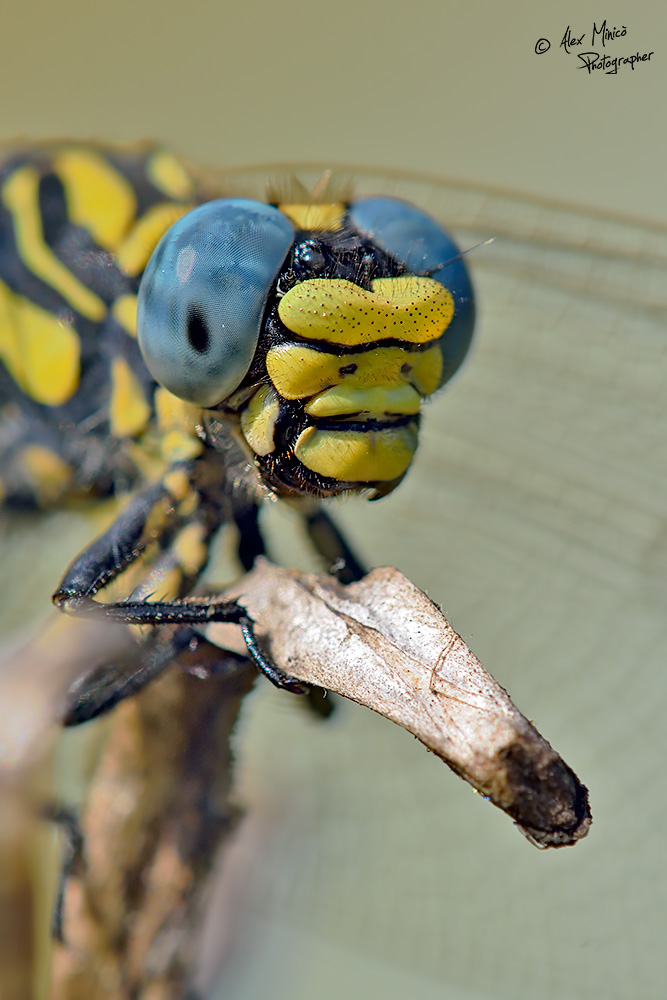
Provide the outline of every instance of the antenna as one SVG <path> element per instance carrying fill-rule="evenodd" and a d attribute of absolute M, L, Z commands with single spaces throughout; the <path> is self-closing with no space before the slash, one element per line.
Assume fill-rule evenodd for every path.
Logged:
<path fill-rule="evenodd" d="M 491 237 L 472 246 L 450 258 L 444 262 L 425 272 L 426 275 L 431 276 L 456 261 L 461 259 L 466 255 L 479 248 L 490 244 L 495 241 L 495 237 Z"/>

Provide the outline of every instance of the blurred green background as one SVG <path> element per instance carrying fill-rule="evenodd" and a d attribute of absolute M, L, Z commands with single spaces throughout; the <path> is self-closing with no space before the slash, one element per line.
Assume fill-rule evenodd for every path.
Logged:
<path fill-rule="evenodd" d="M 316 161 L 393 171 L 422 171 L 537 199 L 538 204 L 442 189 L 397 187 L 451 222 L 464 245 L 495 235 L 498 243 L 472 257 L 482 314 L 476 349 L 460 380 L 429 407 L 415 473 L 395 495 L 378 505 L 342 504 L 341 518 L 370 563 L 396 563 L 439 602 L 482 660 L 590 788 L 595 823 L 589 838 L 574 849 L 541 854 L 402 732 L 360 710 L 345 707 L 329 726 L 316 725 L 289 699 L 262 685 L 252 699 L 239 740 L 241 783 L 251 819 L 233 860 L 232 905 L 212 922 L 206 954 L 228 955 L 219 994 L 233 1000 L 411 996 L 449 1000 L 656 1000 L 666 995 L 664 787 L 667 524 L 664 515 L 667 247 L 664 187 L 667 8 L 656 5 L 421 2 L 253 3 L 23 3 L 3 12 L 0 53 L 3 138 L 65 136 L 119 140 L 154 137 L 207 165 Z M 61 515 L 26 536 L 2 537 L 5 564 L 31 568 L 3 579 L 3 623 L 15 627 L 28 603 L 43 602 L 89 529 L 72 515 Z M 655 51 L 650 62 L 590 76 L 559 44 L 569 24 L 576 37 L 604 19 L 628 33 L 604 47 L 609 56 Z M 604 221 L 618 213 L 645 221 L 636 226 Z M 370 177 L 364 184 L 392 192 L 394 182 Z M 547 207 L 562 200 L 581 206 L 582 213 Z M 540 37 L 552 42 L 547 54 L 533 51 Z"/>

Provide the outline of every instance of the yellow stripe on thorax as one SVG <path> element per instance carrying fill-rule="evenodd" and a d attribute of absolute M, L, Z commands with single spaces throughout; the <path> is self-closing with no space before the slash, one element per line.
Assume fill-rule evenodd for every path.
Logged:
<path fill-rule="evenodd" d="M 23 469 L 26 478 L 31 484 L 38 503 L 44 507 L 50 507 L 66 495 L 74 479 L 72 469 L 61 457 L 46 447 L 36 444 L 29 444 L 19 453 L 18 460 Z"/>
<path fill-rule="evenodd" d="M 130 336 L 136 338 L 137 332 L 137 296 L 129 293 L 117 298 L 114 302 L 111 309 L 112 314 L 117 321 Z"/>
<path fill-rule="evenodd" d="M 194 576 L 200 573 L 206 564 L 208 557 L 208 548 L 206 541 L 204 524 L 193 522 L 183 527 L 172 544 L 172 550 L 183 573 L 187 576 Z"/>
<path fill-rule="evenodd" d="M 116 257 L 119 268 L 128 276 L 137 276 L 143 271 L 157 243 L 168 229 L 185 214 L 192 209 L 193 205 L 179 205 L 172 202 L 167 202 L 153 206 L 139 219 L 124 241 L 117 249 Z"/>
<path fill-rule="evenodd" d="M 24 167 L 15 171 L 4 184 L 1 193 L 2 201 L 12 216 L 17 246 L 23 263 L 39 278 L 55 290 L 78 312 L 89 319 L 98 322 L 106 315 L 106 306 L 100 298 L 78 280 L 54 254 L 44 241 L 39 208 L 39 174 L 33 167 Z"/>
<path fill-rule="evenodd" d="M 366 344 L 389 338 L 421 345 L 441 337 L 454 315 L 454 303 L 450 292 L 440 283 L 430 278 L 406 276 L 373 280 L 369 291 L 343 279 L 310 279 L 293 286 L 280 301 L 278 310 L 281 321 L 291 331 L 304 338 L 351 346 Z"/>
<path fill-rule="evenodd" d="M 88 230 L 98 244 L 108 250 L 115 249 L 127 232 L 136 213 L 137 205 L 132 185 L 101 154 L 92 150 L 69 148 L 61 151 L 53 159 L 54 168 L 64 186 L 69 215 L 74 223 Z"/>
<path fill-rule="evenodd" d="M 192 199 L 195 193 L 194 184 L 185 167 L 175 155 L 165 150 L 158 150 L 151 155 L 146 163 L 146 175 L 155 186 L 170 198 L 183 201 Z"/>
<path fill-rule="evenodd" d="M 109 415 L 110 432 L 118 437 L 133 437 L 145 430 L 151 415 L 151 408 L 145 397 L 142 387 L 125 359 L 119 356 L 112 361 L 111 372 L 111 391 Z"/>
<path fill-rule="evenodd" d="M 204 446 L 197 433 L 197 429 L 201 419 L 201 408 L 178 398 L 163 387 L 157 387 L 154 396 L 157 421 L 160 432 L 160 448 L 163 458 L 170 463 L 192 459 L 201 454 Z"/>
<path fill-rule="evenodd" d="M 17 385 L 36 402 L 51 406 L 61 405 L 68 401 L 77 389 L 80 375 L 80 341 L 75 331 L 52 314 L 12 291 L 0 281 L 0 357 Z"/>

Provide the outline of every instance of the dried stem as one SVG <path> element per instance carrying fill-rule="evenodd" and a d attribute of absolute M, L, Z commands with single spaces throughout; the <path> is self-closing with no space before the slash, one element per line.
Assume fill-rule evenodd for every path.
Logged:
<path fill-rule="evenodd" d="M 164 1000 L 183 997 L 209 874 L 220 846 L 235 828 L 240 813 L 230 800 L 233 771 L 230 738 L 244 695 L 250 690 L 256 675 L 248 660 L 227 656 L 228 673 L 205 680 L 181 671 L 171 671 L 136 698 L 122 704 L 115 713 L 109 738 L 92 786 L 81 823 L 83 851 L 67 881 L 63 903 L 65 944 L 56 947 L 53 960 L 53 1000 L 129 1000 L 133 998 Z M 220 652 L 209 648 L 198 653 L 198 667 L 220 669 Z"/>

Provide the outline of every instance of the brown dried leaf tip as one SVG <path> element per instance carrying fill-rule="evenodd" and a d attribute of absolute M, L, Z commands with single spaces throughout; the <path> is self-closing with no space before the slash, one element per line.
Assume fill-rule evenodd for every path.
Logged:
<path fill-rule="evenodd" d="M 279 669 L 308 683 L 318 685 L 368 707 L 407 729 L 490 801 L 506 812 L 530 841 L 541 848 L 572 845 L 587 834 L 591 821 L 587 790 L 549 744 L 513 704 L 506 691 L 489 674 L 429 598 L 394 568 L 375 569 L 359 582 L 345 586 L 328 577 L 293 573 L 263 560 L 229 593 L 249 610 L 261 645 Z M 212 641 L 227 645 L 228 633 L 213 624 L 207 634 Z"/>

